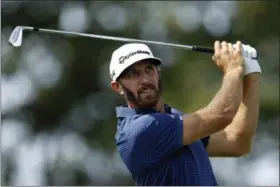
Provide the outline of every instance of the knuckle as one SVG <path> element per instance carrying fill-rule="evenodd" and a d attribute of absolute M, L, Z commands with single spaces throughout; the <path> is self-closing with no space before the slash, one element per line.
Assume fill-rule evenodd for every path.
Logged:
<path fill-rule="evenodd" d="M 220 53 L 216 54 L 213 56 L 214 61 L 215 60 L 219 60 L 221 57 Z"/>
<path fill-rule="evenodd" d="M 242 56 L 242 52 L 240 50 L 236 50 L 235 49 L 234 54 L 238 56 Z"/>
<path fill-rule="evenodd" d="M 227 54 L 228 53 L 228 49 L 227 48 L 223 48 L 221 52 L 223 53 L 221 54 Z"/>
<path fill-rule="evenodd" d="M 214 60 L 215 59 L 219 57 L 219 52 L 215 52 L 215 54 L 213 56 Z"/>
<path fill-rule="evenodd" d="M 235 52 L 240 52 L 241 54 L 241 49 L 238 47 L 236 47 L 235 50 Z"/>

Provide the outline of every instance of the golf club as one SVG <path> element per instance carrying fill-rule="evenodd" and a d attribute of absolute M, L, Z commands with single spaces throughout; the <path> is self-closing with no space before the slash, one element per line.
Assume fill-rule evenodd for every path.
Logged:
<path fill-rule="evenodd" d="M 9 43 L 13 46 L 18 47 L 22 45 L 23 35 L 23 31 L 31 31 L 58 34 L 70 36 L 76 36 L 94 38 L 101 39 L 118 41 L 127 42 L 137 42 L 141 43 L 154 44 L 168 46 L 181 48 L 199 52 L 211 53 L 213 54 L 214 53 L 214 49 L 213 48 L 197 46 L 193 45 L 193 46 L 189 45 L 185 45 L 169 43 L 156 41 L 152 41 L 136 39 L 119 37 L 100 35 L 75 32 L 63 31 L 47 29 L 25 26 L 17 26 L 13 31 L 9 39 Z"/>

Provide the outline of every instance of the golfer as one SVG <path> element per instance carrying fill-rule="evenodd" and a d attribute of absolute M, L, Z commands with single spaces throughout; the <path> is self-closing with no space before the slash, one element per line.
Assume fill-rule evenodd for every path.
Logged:
<path fill-rule="evenodd" d="M 209 104 L 191 113 L 186 114 L 166 104 L 162 98 L 161 75 L 160 66 L 162 60 L 154 56 L 149 47 L 143 44 L 133 43 L 125 44 L 113 52 L 110 65 L 110 75 L 112 79 L 111 85 L 112 89 L 124 97 L 127 103 L 116 107 L 117 123 L 116 142 L 118 150 L 136 185 L 145 186 L 213 186 L 218 185 L 212 169 L 209 157 L 238 157 L 249 153 L 251 148 L 251 142 L 258 123 L 259 101 L 259 79 L 261 71 L 257 60 L 250 58 L 257 55 L 255 49 L 238 41 L 236 44 L 216 41 L 214 45 L 214 54 L 212 58 L 217 67 L 223 74 L 222 82 L 219 90 Z"/>

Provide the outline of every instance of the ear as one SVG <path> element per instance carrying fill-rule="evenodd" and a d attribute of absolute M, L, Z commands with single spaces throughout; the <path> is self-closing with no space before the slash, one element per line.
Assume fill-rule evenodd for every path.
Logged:
<path fill-rule="evenodd" d="M 111 84 L 111 88 L 115 91 L 121 95 L 125 95 L 124 94 L 122 87 L 119 82 L 115 81 L 112 81 Z"/>

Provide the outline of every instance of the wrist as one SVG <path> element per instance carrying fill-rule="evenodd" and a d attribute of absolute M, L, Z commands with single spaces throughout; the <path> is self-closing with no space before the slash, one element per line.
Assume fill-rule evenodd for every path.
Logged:
<path fill-rule="evenodd" d="M 245 76 L 249 75 L 253 73 L 256 74 L 254 73 L 260 74 L 261 72 L 261 68 L 257 60 L 256 60 L 249 58 L 245 58 L 244 65 L 244 76 Z"/>
<path fill-rule="evenodd" d="M 260 77 L 260 73 L 256 72 L 252 73 L 249 74 L 245 75 L 244 76 L 244 82 L 249 82 L 247 83 L 259 81 Z"/>
<path fill-rule="evenodd" d="M 238 66 L 238 67 L 231 68 L 226 71 L 224 75 L 226 76 L 229 75 L 233 74 L 238 76 L 242 76 L 244 73 L 244 68 L 242 66 Z"/>

